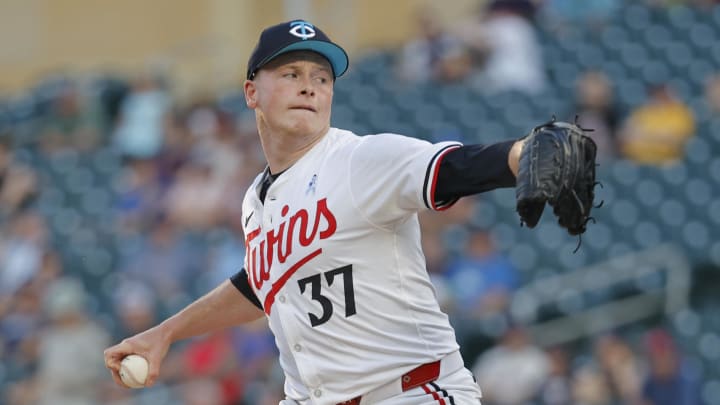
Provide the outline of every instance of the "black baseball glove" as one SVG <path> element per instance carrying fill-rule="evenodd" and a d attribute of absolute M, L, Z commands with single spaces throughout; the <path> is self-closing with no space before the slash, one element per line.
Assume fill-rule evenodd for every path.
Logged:
<path fill-rule="evenodd" d="M 594 196 L 596 159 L 596 144 L 578 125 L 565 122 L 559 122 L 554 119 L 550 122 L 536 127 L 527 135 L 520 157 L 516 191 L 517 211 L 521 218 L 521 222 L 531 228 L 536 226 L 542 214 L 546 202 L 552 207 L 560 225 L 572 235 L 580 235 L 586 231 L 586 224 L 591 219 L 590 212 L 593 207 Z"/>

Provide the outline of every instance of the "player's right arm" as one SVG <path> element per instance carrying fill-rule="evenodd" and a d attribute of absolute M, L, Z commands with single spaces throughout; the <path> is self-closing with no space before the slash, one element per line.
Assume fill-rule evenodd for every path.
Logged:
<path fill-rule="evenodd" d="M 234 285 L 233 281 L 227 280 L 208 293 L 158 325 L 148 330 L 126 339 L 120 343 L 105 350 L 104 354 L 106 367 L 110 369 L 113 378 L 119 385 L 124 386 L 119 378 L 120 361 L 129 354 L 138 354 L 146 358 L 149 363 L 149 372 L 146 386 L 152 385 L 159 375 L 160 366 L 172 343 L 184 339 L 209 333 L 259 319 L 264 315 L 263 311 L 256 306 L 247 295 Z"/>

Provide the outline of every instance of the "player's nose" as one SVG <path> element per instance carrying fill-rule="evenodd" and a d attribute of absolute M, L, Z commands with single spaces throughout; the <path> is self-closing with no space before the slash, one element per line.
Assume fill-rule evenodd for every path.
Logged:
<path fill-rule="evenodd" d="M 314 83 L 311 77 L 305 76 L 301 79 L 300 95 L 304 95 L 308 96 L 314 96 L 315 94 Z"/>
<path fill-rule="evenodd" d="M 304 83 L 301 89 L 300 94 L 306 96 L 313 96 L 315 95 L 315 91 L 312 86 L 312 85 L 309 81 L 308 83 Z"/>

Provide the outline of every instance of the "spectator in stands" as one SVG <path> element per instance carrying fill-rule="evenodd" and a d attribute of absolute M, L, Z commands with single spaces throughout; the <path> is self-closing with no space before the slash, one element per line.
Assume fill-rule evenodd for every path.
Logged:
<path fill-rule="evenodd" d="M 616 132 L 619 121 L 619 115 L 613 97 L 613 93 L 610 81 L 601 71 L 588 71 L 581 75 L 577 81 L 574 111 L 572 115 L 576 115 L 578 124 L 584 128 L 594 129 L 588 133 L 595 141 L 598 147 L 598 161 L 602 163 L 614 158 L 618 153 L 617 147 Z"/>
<path fill-rule="evenodd" d="M 0 134 L 0 187 L 7 178 L 7 174 L 13 162 L 12 144 L 11 143 L 10 135 L 6 134 Z"/>
<path fill-rule="evenodd" d="M 157 165 L 153 159 L 129 159 L 119 175 L 118 195 L 115 202 L 115 207 L 118 223 L 117 230 L 123 234 L 135 234 L 144 231 L 162 211 L 162 202 L 163 188 L 160 182 Z"/>
<path fill-rule="evenodd" d="M 423 232 L 427 232 L 440 234 L 447 230 L 453 226 L 464 226 L 472 221 L 477 209 L 479 199 L 472 196 L 461 199 L 454 205 L 447 210 L 441 215 L 431 212 L 423 212 L 419 213 L 419 219 Z"/>
<path fill-rule="evenodd" d="M 81 150 L 86 150 L 95 146 L 99 140 L 100 117 L 96 115 L 91 106 L 87 105 L 78 84 L 71 80 L 67 80 L 61 83 L 51 101 L 49 111 L 42 118 L 42 126 L 40 144 L 45 152 L 52 153 L 68 149 Z"/>
<path fill-rule="evenodd" d="M 506 316 L 512 293 L 519 285 L 519 278 L 516 269 L 507 257 L 497 250 L 489 230 L 471 226 L 463 250 L 458 257 L 451 261 L 442 275 L 448 290 L 448 312 L 455 325 L 457 337 L 461 343 L 466 357 L 473 358 L 495 343 L 506 324 Z"/>
<path fill-rule="evenodd" d="M 445 273 L 448 283 L 454 294 L 456 305 L 462 313 L 475 319 L 504 314 L 508 307 L 510 295 L 519 285 L 519 278 L 516 269 L 507 257 L 497 250 L 489 230 L 471 226 L 463 255 L 450 263 Z"/>
<path fill-rule="evenodd" d="M 44 319 L 42 308 L 41 292 L 27 285 L 14 294 L 0 309 L 0 355 L 4 372 L 3 381 L 11 387 L 4 394 L 0 388 L 0 403 L 17 404 L 30 404 L 37 401 L 34 391 L 34 382 L 33 375 L 36 370 L 37 358 L 38 334 L 42 327 Z"/>
<path fill-rule="evenodd" d="M 187 291 L 191 291 L 191 281 L 203 268 L 205 256 L 200 245 L 193 244 L 165 215 L 160 215 L 147 234 L 138 236 L 134 239 L 129 241 L 128 246 L 136 246 L 136 249 L 123 249 L 119 267 L 128 279 L 139 281 L 152 288 L 158 300 L 164 307 L 160 311 L 166 310 L 172 312 L 177 306 L 186 304 Z"/>
<path fill-rule="evenodd" d="M 98 400 L 100 383 L 106 380 L 103 370 L 102 348 L 108 344 L 110 338 L 103 329 L 91 319 L 87 311 L 88 299 L 85 289 L 77 279 L 63 278 L 51 283 L 45 296 L 44 308 L 51 322 L 41 335 L 39 345 L 37 383 L 38 405 L 95 405 Z"/>
<path fill-rule="evenodd" d="M 423 8 L 416 13 L 419 36 L 407 44 L 402 48 L 397 68 L 399 79 L 410 82 L 424 82 L 432 80 L 440 82 L 451 82 L 464 79 L 471 71 L 472 65 L 469 53 L 458 39 L 444 30 L 436 12 L 430 8 Z"/>
<path fill-rule="evenodd" d="M 572 385 L 572 392 L 573 404 L 582 405 L 612 405 L 618 403 L 611 393 L 608 383 L 601 370 L 598 369 L 596 365 L 591 363 L 581 365 L 573 374 Z"/>
<path fill-rule="evenodd" d="M 232 340 L 238 363 L 243 365 L 240 369 L 244 383 L 243 398 L 246 404 L 270 404 L 274 405 L 281 401 L 277 394 L 282 393 L 283 380 L 277 357 L 277 351 L 274 341 L 274 336 L 270 333 L 265 320 L 261 319 L 257 321 L 234 328 L 232 332 Z M 273 403 L 271 398 L 276 398 Z"/>
<path fill-rule="evenodd" d="M 695 133 L 695 123 L 693 114 L 689 107 L 675 96 L 669 86 L 665 84 L 650 87 L 648 101 L 634 110 L 623 126 L 620 135 L 621 148 L 624 155 L 637 163 L 655 165 L 667 164 L 677 162 L 683 158 L 685 142 Z"/>
<path fill-rule="evenodd" d="M 196 139 L 191 155 L 205 158 L 210 166 L 212 181 L 224 184 L 229 183 L 240 168 L 244 163 L 244 155 L 241 150 L 239 135 L 236 131 L 231 116 L 221 111 L 212 105 L 209 105 L 193 109 L 188 118 L 188 125 L 192 134 Z"/>
<path fill-rule="evenodd" d="M 218 224 L 222 213 L 224 192 L 227 186 L 226 179 L 213 177 L 211 157 L 197 155 L 188 160 L 178 171 L 174 182 L 169 188 L 165 197 L 164 210 L 175 224 L 186 229 L 205 231 Z"/>
<path fill-rule="evenodd" d="M 649 363 L 649 374 L 643 382 L 642 395 L 645 405 L 703 405 L 700 396 L 700 386 L 697 374 L 684 365 L 677 347 L 670 334 L 666 330 L 658 329 L 645 334 L 644 346 L 647 351 L 647 356 Z"/>
<path fill-rule="evenodd" d="M 113 300 L 118 331 L 115 335 L 119 337 L 137 333 L 146 329 L 154 324 L 156 320 L 157 308 L 153 290 L 147 285 L 141 282 L 132 280 L 123 282 L 117 287 Z"/>
<path fill-rule="evenodd" d="M 148 75 L 143 75 L 136 79 L 132 86 L 131 92 L 124 98 L 114 134 L 114 143 L 123 156 L 131 158 L 151 158 L 157 156 L 163 146 L 164 130 L 165 124 L 170 107 L 170 99 L 159 78 Z"/>
<path fill-rule="evenodd" d="M 627 404 L 635 404 L 639 403 L 641 386 L 641 373 L 639 361 L 626 341 L 620 337 L 615 335 L 610 334 L 601 337 L 596 340 L 594 348 L 595 352 L 595 358 L 606 380 L 609 389 L 612 396 L 616 402 Z"/>
<path fill-rule="evenodd" d="M 711 76 L 707 79 L 705 84 L 704 91 L 705 103 L 709 110 L 712 116 L 716 117 L 720 116 L 720 74 L 716 74 Z"/>
<path fill-rule="evenodd" d="M 37 212 L 29 211 L 17 215 L 8 223 L 0 236 L 0 301 L 11 296 L 21 288 L 32 280 L 42 267 L 42 263 L 47 243 L 48 231 L 44 220 Z"/>
<path fill-rule="evenodd" d="M 421 242 L 428 272 L 431 281 L 434 287 L 438 302 L 442 310 L 447 313 L 451 312 L 455 304 L 454 297 L 454 292 L 448 283 L 444 273 L 446 267 L 449 254 L 444 242 L 440 231 L 428 229 L 423 232 L 423 236 Z"/>
<path fill-rule="evenodd" d="M 210 378 L 195 378 L 185 383 L 178 388 L 183 405 L 233 405 L 239 402 L 229 402 L 225 397 L 222 385 L 215 380 Z"/>
<path fill-rule="evenodd" d="M 544 383 L 537 396 L 537 401 L 543 405 L 573 405 L 570 360 L 569 353 L 563 348 L 557 346 L 546 351 L 549 362 L 549 375 Z"/>
<path fill-rule="evenodd" d="M 6 220 L 15 214 L 29 207 L 34 201 L 38 194 L 38 182 L 37 175 L 31 167 L 14 162 L 12 148 L 10 140 L 6 138 L 0 138 L 0 221 Z"/>
<path fill-rule="evenodd" d="M 12 216 L 12 215 L 29 207 L 35 200 L 39 193 L 37 176 L 34 170 L 27 166 L 19 164 L 14 164 L 9 167 L 0 181 L 0 218 Z"/>
<path fill-rule="evenodd" d="M 237 404 L 242 396 L 244 380 L 242 369 L 247 366 L 237 361 L 232 344 L 232 339 L 231 331 L 221 331 L 191 342 L 181 352 L 182 362 L 179 367 L 182 371 L 182 377 L 183 385 L 192 387 L 198 384 L 198 388 L 204 388 L 200 391 L 208 390 L 207 395 L 196 392 L 190 392 L 183 389 L 183 393 L 187 404 L 228 405 Z"/>
<path fill-rule="evenodd" d="M 512 325 L 507 330 L 498 345 L 480 355 L 474 365 L 473 372 L 477 379 L 484 382 L 483 389 L 483 404 L 490 405 L 523 405 L 535 397 L 549 376 L 550 366 L 545 352 L 533 344 L 530 337 L 520 325 Z"/>
<path fill-rule="evenodd" d="M 480 73 L 474 81 L 475 86 L 479 91 L 491 93 L 505 91 L 517 91 L 534 95 L 545 87 L 546 79 L 539 41 L 531 20 L 536 8 L 530 0 L 493 0 L 488 5 L 484 18 L 476 17 L 465 23 L 459 24 L 455 33 L 473 53 L 483 60 Z"/>
<path fill-rule="evenodd" d="M 207 263 L 203 290 L 207 290 L 218 283 L 231 276 L 240 268 L 244 265 L 245 251 L 245 242 L 240 224 L 228 221 L 224 227 L 214 229 L 216 236 L 209 247 Z"/>

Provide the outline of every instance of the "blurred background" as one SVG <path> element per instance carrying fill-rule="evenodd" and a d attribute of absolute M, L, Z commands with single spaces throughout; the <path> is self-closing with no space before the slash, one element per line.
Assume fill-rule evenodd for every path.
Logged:
<path fill-rule="evenodd" d="M 103 349 L 159 322 L 229 277 L 243 265 L 244 249 L 239 210 L 245 189 L 264 165 L 252 111 L 246 110 L 242 89 L 246 60 L 262 27 L 295 18 L 309 18 L 349 51 L 352 67 L 336 84 L 332 124 L 359 133 L 395 132 L 433 141 L 452 140 L 480 144 L 519 137 L 554 115 L 591 129 L 599 148 L 597 202 L 604 201 L 581 240 L 565 235 L 548 211 L 535 230 L 520 227 L 512 188 L 463 199 L 448 212 L 422 214 L 423 246 L 439 299 L 455 327 L 467 364 L 478 378 L 488 405 L 720 404 L 720 109 L 720 7 L 711 0 L 455 0 L 440 3 L 420 0 L 176 1 L 0 0 L 0 404 L 99 404 L 276 405 L 281 397 L 283 380 L 272 338 L 264 321 L 174 345 L 164 363 L 159 384 L 146 390 L 116 388 L 102 362 Z"/>

